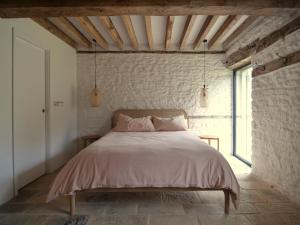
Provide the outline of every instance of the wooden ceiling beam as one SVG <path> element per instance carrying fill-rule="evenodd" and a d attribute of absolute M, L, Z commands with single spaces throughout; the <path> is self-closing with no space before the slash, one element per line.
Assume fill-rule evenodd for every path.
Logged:
<path fill-rule="evenodd" d="M 176 51 L 154 50 L 156 51 L 142 50 L 135 51 L 129 50 L 116 51 L 114 50 L 97 50 L 96 53 L 107 54 L 118 54 L 122 53 L 127 54 L 137 53 L 138 54 L 142 54 L 146 53 L 151 54 L 155 53 L 156 54 L 188 54 L 192 55 L 207 54 L 225 54 L 225 51 L 205 51 L 205 54 L 204 51 L 180 51 L 176 50 Z M 87 54 L 94 54 L 95 52 L 96 51 L 82 50 L 78 50 L 77 53 L 82 54 L 82 53 Z"/>
<path fill-rule="evenodd" d="M 92 23 L 89 19 L 88 17 L 76 17 L 77 21 L 81 24 L 82 28 L 83 28 L 95 39 L 99 46 L 103 48 L 103 49 L 107 49 L 108 48 L 108 44 L 107 42 L 97 29 Z"/>
<path fill-rule="evenodd" d="M 101 22 L 104 26 L 111 37 L 112 38 L 119 49 L 123 49 L 124 45 L 123 41 L 109 16 L 99 16 L 99 18 Z"/>
<path fill-rule="evenodd" d="M 81 45 L 87 48 L 91 48 L 91 42 L 75 27 L 67 18 L 63 17 L 55 17 L 57 18 L 52 18 L 52 19 L 55 23 L 60 25 L 61 26 L 70 33 L 79 41 Z"/>
<path fill-rule="evenodd" d="M 294 12 L 298 11 L 300 7 L 300 2 L 297 0 L 270 0 L 266 1 L 258 0 L 245 1 L 235 0 L 226 1 L 214 0 L 199 1 L 183 0 L 162 0 L 158 1 L 148 0 L 124 0 L 120 1 L 112 0 L 87 0 L 83 1 L 73 0 L 16 0 L 2 0 L 0 3 L 0 15 L 3 17 L 8 17 L 12 18 L 17 17 L 41 17 L 78 16 L 121 15 L 169 15 L 265 15 L 275 15 Z"/>
<path fill-rule="evenodd" d="M 253 69 L 252 73 L 252 77 L 256 77 L 262 75 L 272 72 L 287 66 L 295 64 L 300 62 L 300 51 L 295 51 L 297 52 L 294 52 L 284 56 L 281 56 L 278 58 L 263 65 L 259 65 L 259 66 Z"/>
<path fill-rule="evenodd" d="M 34 21 L 56 36 L 57 37 L 72 47 L 76 49 L 78 46 L 76 42 L 62 31 L 53 23 L 48 19 L 46 18 L 30 18 Z"/>
<path fill-rule="evenodd" d="M 166 50 L 169 49 L 170 46 L 172 33 L 174 21 L 175 17 L 173 16 L 168 16 L 167 21 L 166 33 L 165 42 L 165 48 Z"/>
<path fill-rule="evenodd" d="M 138 43 L 134 28 L 130 17 L 129 15 L 122 15 L 121 17 L 126 29 L 133 48 L 133 49 L 137 50 L 138 48 Z"/>
<path fill-rule="evenodd" d="M 279 29 L 272 32 L 267 35 L 263 38 L 259 38 L 253 41 L 247 45 L 241 48 L 229 55 L 226 59 L 225 64 L 227 68 L 234 69 L 250 61 L 251 55 L 260 52 L 279 40 L 292 33 L 300 29 L 300 15 L 293 20 L 288 23 Z"/>
<path fill-rule="evenodd" d="M 253 16 L 249 16 L 235 31 L 226 38 L 223 43 L 223 48 L 226 49 L 228 48 L 229 44 L 244 32 L 257 18 L 258 17 Z"/>
<path fill-rule="evenodd" d="M 180 42 L 180 50 L 182 50 L 186 45 L 186 43 L 191 31 L 197 17 L 197 15 L 189 15 L 186 21 L 182 36 Z"/>
<path fill-rule="evenodd" d="M 209 15 L 206 19 L 199 32 L 196 39 L 195 40 L 194 45 L 194 49 L 199 48 L 206 36 L 209 32 L 213 26 L 216 22 L 218 18 L 218 16 L 216 16 Z"/>
<path fill-rule="evenodd" d="M 221 39 L 232 27 L 238 20 L 239 16 L 231 15 L 230 14 L 221 26 L 214 35 L 209 41 L 207 47 L 208 45 L 208 49 L 212 48 L 215 44 L 216 44 L 217 40 Z"/>
<path fill-rule="evenodd" d="M 147 36 L 149 48 L 151 50 L 153 50 L 153 42 L 152 27 L 151 16 L 145 16 L 145 23 Z"/>

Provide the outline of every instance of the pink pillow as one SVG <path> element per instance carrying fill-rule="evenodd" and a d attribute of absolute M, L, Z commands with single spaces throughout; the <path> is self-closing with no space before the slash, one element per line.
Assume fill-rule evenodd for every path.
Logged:
<path fill-rule="evenodd" d="M 153 132 L 156 130 L 155 129 L 151 120 L 151 116 L 144 117 L 140 118 L 132 118 L 126 115 L 122 114 L 120 114 L 116 125 L 113 129 L 113 131 L 120 132 Z"/>
<path fill-rule="evenodd" d="M 183 131 L 187 130 L 187 122 L 184 116 L 177 116 L 179 117 L 167 118 L 153 117 L 153 123 L 156 131 Z"/>

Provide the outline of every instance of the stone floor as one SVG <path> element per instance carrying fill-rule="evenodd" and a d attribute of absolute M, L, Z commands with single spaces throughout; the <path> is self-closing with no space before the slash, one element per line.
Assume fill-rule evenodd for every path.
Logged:
<path fill-rule="evenodd" d="M 238 210 L 231 208 L 230 215 L 225 216 L 223 211 L 224 197 L 222 192 L 175 192 L 153 193 L 81 193 L 77 197 L 76 213 L 80 215 L 88 215 L 88 225 L 300 225 L 300 208 L 296 206 L 270 186 L 256 179 L 250 175 L 250 169 L 234 158 L 229 156 L 227 158 L 236 174 L 241 186 L 241 203 Z M 25 187 L 19 191 L 19 196 L 0 207 L 0 225 L 64 225 L 66 220 L 71 219 L 68 215 L 68 198 L 62 197 L 49 204 L 45 203 L 45 197 L 55 174 L 50 174 L 42 177 Z"/>

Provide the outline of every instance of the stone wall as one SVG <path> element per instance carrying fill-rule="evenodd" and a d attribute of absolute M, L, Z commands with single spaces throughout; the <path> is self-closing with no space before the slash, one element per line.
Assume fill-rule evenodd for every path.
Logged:
<path fill-rule="evenodd" d="M 300 64 L 298 63 L 252 79 L 252 85 L 253 89 L 252 96 L 253 119 L 252 126 L 252 152 L 253 174 L 272 184 L 284 194 L 285 194 L 293 201 L 300 205 Z M 277 54 L 284 55 L 300 50 L 300 32 L 299 30 L 278 41 L 266 49 L 252 56 L 252 64 L 264 64 L 278 57 Z M 292 16 L 278 17 L 263 19 L 249 28 L 240 39 L 236 41 L 228 52 L 228 54 L 250 42 L 258 37 L 263 37 L 269 33 L 281 27 L 292 19 L 295 15 Z"/>
<path fill-rule="evenodd" d="M 203 55 L 187 54 L 133 54 L 101 53 L 97 55 L 97 84 L 102 89 L 103 95 L 102 105 L 98 108 L 92 108 L 89 104 L 89 95 L 94 83 L 94 54 L 78 54 L 78 129 L 79 136 L 96 133 L 103 134 L 109 131 L 111 126 L 110 122 L 113 111 L 120 108 L 183 108 L 189 115 L 194 117 L 190 120 L 191 127 L 198 130 L 202 133 L 219 135 L 221 139 L 220 144 L 220 148 L 227 153 L 231 152 L 231 138 L 232 134 L 231 115 L 232 72 L 224 67 L 222 63 L 224 56 L 223 54 L 211 54 L 207 55 L 207 80 L 209 91 L 209 108 L 200 108 L 199 102 L 200 90 L 203 84 Z"/>

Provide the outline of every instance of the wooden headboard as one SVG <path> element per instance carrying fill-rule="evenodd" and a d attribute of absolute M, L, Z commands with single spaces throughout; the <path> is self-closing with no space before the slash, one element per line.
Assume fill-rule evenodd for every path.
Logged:
<path fill-rule="evenodd" d="M 189 128 L 189 121 L 187 113 L 182 109 L 119 109 L 114 112 L 112 119 L 112 126 L 113 128 L 116 124 L 119 114 L 124 114 L 129 116 L 133 118 L 135 118 L 147 116 L 168 117 L 182 116 L 183 115 L 186 120 L 187 118 L 187 123 Z"/>

